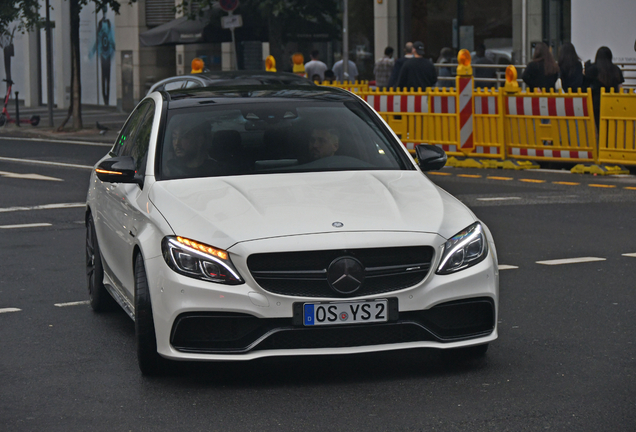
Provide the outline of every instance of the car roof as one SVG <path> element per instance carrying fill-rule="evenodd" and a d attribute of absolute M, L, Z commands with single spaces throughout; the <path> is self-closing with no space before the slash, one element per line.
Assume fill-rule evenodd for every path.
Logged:
<path fill-rule="evenodd" d="M 306 100 L 337 101 L 342 102 L 359 100 L 356 96 L 345 90 L 338 88 L 313 85 L 309 86 L 303 85 L 299 86 L 281 85 L 234 85 L 236 86 L 181 89 L 161 93 L 169 102 L 169 108 L 174 109 L 198 106 L 214 103 L 236 103 L 239 98 L 241 103 L 245 103 L 288 100 L 294 100 L 299 101 Z"/>

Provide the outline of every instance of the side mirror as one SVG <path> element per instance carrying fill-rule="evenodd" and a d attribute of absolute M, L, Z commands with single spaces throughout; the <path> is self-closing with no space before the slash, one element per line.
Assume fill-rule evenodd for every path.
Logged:
<path fill-rule="evenodd" d="M 427 171 L 438 170 L 445 166 L 447 159 L 447 155 L 443 149 L 434 145 L 425 144 L 416 145 L 416 153 L 419 165 L 422 171 Z"/>
<path fill-rule="evenodd" d="M 136 176 L 136 170 L 134 158 L 130 156 L 122 156 L 103 160 L 95 170 L 98 178 L 103 182 L 118 183 L 140 183 L 139 179 Z"/>

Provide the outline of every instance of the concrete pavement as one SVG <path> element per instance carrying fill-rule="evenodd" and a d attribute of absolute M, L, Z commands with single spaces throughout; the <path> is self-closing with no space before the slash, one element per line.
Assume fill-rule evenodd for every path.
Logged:
<path fill-rule="evenodd" d="M 127 118 L 129 113 L 119 112 L 116 107 L 99 105 L 82 105 L 82 117 L 84 128 L 76 131 L 72 129 L 72 118 L 67 124 L 63 133 L 56 130 L 65 118 L 68 110 L 55 108 L 53 112 L 53 127 L 49 126 L 48 110 L 46 106 L 30 108 L 20 107 L 20 119 L 28 119 L 35 115 L 40 115 L 40 123 L 34 127 L 27 123 L 23 123 L 18 126 L 14 123 L 6 123 L 0 130 L 0 137 L 43 138 L 54 140 L 71 140 L 107 143 L 113 143 Z M 8 108 L 11 118 L 15 119 L 15 105 L 10 104 Z M 97 123 L 104 129 L 97 129 Z"/>

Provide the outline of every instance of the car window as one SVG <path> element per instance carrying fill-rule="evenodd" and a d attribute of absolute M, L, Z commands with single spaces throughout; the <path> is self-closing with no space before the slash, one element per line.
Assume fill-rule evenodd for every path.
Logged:
<path fill-rule="evenodd" d="M 130 146 L 134 138 L 136 130 L 143 119 L 146 112 L 149 106 L 149 100 L 137 106 L 136 108 L 130 116 L 127 122 L 121 132 L 112 151 L 116 156 L 122 156 L 124 149 L 128 146 Z"/>
<path fill-rule="evenodd" d="M 194 88 L 201 87 L 201 84 L 197 81 L 191 80 L 187 80 L 185 85 L 184 88 Z"/>
<path fill-rule="evenodd" d="M 391 138 L 385 127 L 357 102 L 306 101 L 213 105 L 209 105 L 171 110 L 168 115 L 168 121 L 162 147 L 158 150 L 160 159 L 158 179 L 166 179 L 234 175 L 355 170 L 395 170 L 414 169 L 407 161 L 399 142 Z"/>
<path fill-rule="evenodd" d="M 175 80 L 177 81 L 172 81 L 165 84 L 165 90 L 167 91 L 174 90 L 182 88 L 183 84 L 184 84 L 184 80 Z"/>
<path fill-rule="evenodd" d="M 137 172 L 144 174 L 150 140 L 155 111 L 155 106 L 154 101 L 149 101 L 148 108 L 135 136 L 131 141 L 133 144 L 124 146 L 121 156 L 131 156 L 134 158 Z"/>

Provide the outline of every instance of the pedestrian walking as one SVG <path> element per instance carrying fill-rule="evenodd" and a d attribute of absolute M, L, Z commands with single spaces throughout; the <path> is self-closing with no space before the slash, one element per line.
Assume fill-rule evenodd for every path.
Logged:
<path fill-rule="evenodd" d="M 323 62 L 319 60 L 319 50 L 313 50 L 310 54 L 311 60 L 304 65 L 305 70 L 308 77 L 314 80 L 314 75 L 318 75 L 320 79 L 318 81 L 322 82 L 324 79 L 324 72 L 328 69 L 327 65 Z"/>
<path fill-rule="evenodd" d="M 561 46 L 558 63 L 559 67 L 559 77 L 561 80 L 561 90 L 566 92 L 570 89 L 576 92 L 579 88 L 583 88 L 584 78 L 583 71 L 583 67 L 580 59 L 573 44 L 568 41 Z"/>
<path fill-rule="evenodd" d="M 400 58 L 395 61 L 391 75 L 387 84 L 387 87 L 391 88 L 395 88 L 397 84 L 401 69 L 404 64 L 408 59 L 413 58 L 413 42 L 407 42 L 404 49 L 405 53 L 404 57 Z"/>
<path fill-rule="evenodd" d="M 341 82 L 348 81 L 354 82 L 359 74 L 356 65 L 353 61 L 349 60 L 348 65 L 349 70 L 347 76 L 344 72 L 344 68 L 343 61 L 342 59 L 335 63 L 332 69 L 335 75 L 337 81 Z"/>
<path fill-rule="evenodd" d="M 392 57 L 394 50 L 391 46 L 385 48 L 384 54 L 383 58 L 377 61 L 374 66 L 374 74 L 376 83 L 376 87 L 381 89 L 387 87 L 389 80 L 395 61 Z"/>
<path fill-rule="evenodd" d="M 413 58 L 407 60 L 402 67 L 397 84 L 397 88 L 417 89 L 418 88 L 424 89 L 435 85 L 437 81 L 437 72 L 432 62 L 426 58 L 423 57 L 425 53 L 423 43 L 418 41 L 413 44 Z"/>
<path fill-rule="evenodd" d="M 533 58 L 526 68 L 522 76 L 523 81 L 526 83 L 528 89 L 532 91 L 537 90 L 553 88 L 558 78 L 559 67 L 553 57 L 548 46 L 544 43 L 540 43 L 535 46 Z"/>
<path fill-rule="evenodd" d="M 486 48 L 484 44 L 479 44 L 476 50 L 474 58 L 472 60 L 472 64 L 475 66 L 474 69 L 475 87 L 480 88 L 486 88 L 495 87 L 495 82 L 483 81 L 479 78 L 493 79 L 495 78 L 496 72 L 495 68 L 481 67 L 476 65 L 493 65 L 494 63 L 486 54 Z"/>
<path fill-rule="evenodd" d="M 437 87 L 444 88 L 450 88 L 455 86 L 454 80 L 450 79 L 438 79 L 441 78 L 452 78 L 456 76 L 456 66 L 457 62 L 454 56 L 453 48 L 445 47 L 440 51 L 440 55 L 437 61 L 438 64 L 444 64 L 455 65 L 453 66 L 445 66 L 439 67 Z"/>
<path fill-rule="evenodd" d="M 611 51 L 608 47 L 603 46 L 598 49 L 596 55 L 594 64 L 586 64 L 585 71 L 585 79 L 589 84 L 592 94 L 593 108 L 597 130 L 599 130 L 600 112 L 600 100 L 601 90 L 603 87 L 607 93 L 612 89 L 618 92 L 624 80 L 622 72 L 619 67 L 612 63 L 613 55 Z"/>

